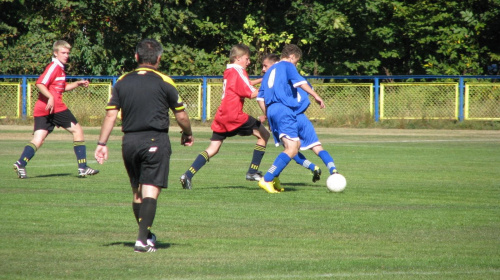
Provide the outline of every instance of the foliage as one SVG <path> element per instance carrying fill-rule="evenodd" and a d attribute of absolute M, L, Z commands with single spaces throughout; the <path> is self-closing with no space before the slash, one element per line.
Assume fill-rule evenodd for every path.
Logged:
<path fill-rule="evenodd" d="M 228 51 L 233 44 L 244 43 L 251 47 L 253 64 L 248 70 L 251 75 L 260 75 L 260 60 L 265 53 L 279 52 L 285 43 L 298 44 L 305 53 L 299 67 L 303 74 L 311 75 L 438 74 L 498 74 L 488 72 L 488 66 L 500 63 L 500 47 L 496 42 L 500 28 L 500 0 L 430 1 L 363 0 L 274 0 L 258 1 L 240 0 L 236 1 L 148 0 L 61 0 L 55 1 L 33 0 L 0 0 L 0 66 L 4 74 L 39 74 L 49 61 L 53 40 L 64 39 L 74 45 L 67 73 L 74 75 L 117 75 L 135 68 L 133 54 L 135 46 L 141 38 L 151 37 L 160 40 L 165 49 L 160 69 L 172 75 L 221 75 L 227 62 Z"/>

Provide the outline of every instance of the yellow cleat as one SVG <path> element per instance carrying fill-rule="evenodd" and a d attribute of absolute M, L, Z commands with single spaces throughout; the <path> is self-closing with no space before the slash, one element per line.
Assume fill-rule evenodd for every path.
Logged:
<path fill-rule="evenodd" d="M 284 191 L 284 187 L 283 189 L 280 184 L 280 180 L 279 177 L 276 177 L 273 179 L 274 189 L 279 192 L 283 192 Z"/>
<path fill-rule="evenodd" d="M 261 178 L 258 184 L 260 188 L 264 189 L 266 192 L 271 193 L 279 193 L 274 187 L 274 181 L 272 182 L 267 182 L 263 179 L 265 178 Z"/>

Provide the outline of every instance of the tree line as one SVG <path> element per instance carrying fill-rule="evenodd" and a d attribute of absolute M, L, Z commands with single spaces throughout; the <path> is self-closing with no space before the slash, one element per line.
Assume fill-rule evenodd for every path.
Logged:
<path fill-rule="evenodd" d="M 260 75 L 260 59 L 267 53 L 279 53 L 285 44 L 292 43 L 300 46 L 304 54 L 298 69 L 305 75 L 478 75 L 497 74 L 498 70 L 493 66 L 500 61 L 500 0 L 407 0 L 403 1 L 385 0 L 214 0 L 208 1 L 186 0 L 52 0 L 0 0 L 0 74 L 39 74 L 50 60 L 52 44 L 55 40 L 63 39 L 74 45 L 67 70 L 68 75 L 118 75 L 131 70 L 136 66 L 133 56 L 135 46 L 141 38 L 155 38 L 165 47 L 160 70 L 170 75 L 222 75 L 228 61 L 229 48 L 238 42 L 250 46 L 252 65 L 247 69 L 250 75 Z"/>

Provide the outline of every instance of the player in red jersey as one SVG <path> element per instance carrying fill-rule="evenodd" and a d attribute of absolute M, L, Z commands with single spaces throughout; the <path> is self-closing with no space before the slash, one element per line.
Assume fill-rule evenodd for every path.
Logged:
<path fill-rule="evenodd" d="M 221 103 L 215 115 L 211 128 L 213 132 L 210 145 L 207 149 L 199 154 L 189 169 L 180 177 L 180 181 L 184 189 L 191 189 L 192 185 L 191 180 L 195 173 L 209 161 L 209 159 L 217 154 L 224 140 L 228 137 L 232 137 L 236 135 L 245 136 L 253 135 L 257 138 L 257 142 L 255 146 L 251 163 L 246 175 L 246 180 L 253 181 L 259 181 L 263 175 L 258 169 L 265 151 L 266 145 L 270 135 L 261 122 L 243 112 L 243 107 L 245 98 L 253 99 L 257 96 L 258 90 L 251 85 L 247 74 L 246 69 L 250 63 L 250 51 L 247 45 L 239 44 L 232 47 L 230 54 L 230 63 L 224 73 L 224 79 L 222 99 Z"/>
<path fill-rule="evenodd" d="M 83 177 L 96 174 L 100 171 L 87 167 L 86 154 L 86 148 L 84 138 L 84 134 L 82 128 L 74 116 L 62 100 L 62 95 L 65 91 L 69 91 L 80 86 L 88 87 L 90 81 L 86 80 L 81 80 L 71 83 L 66 83 L 66 75 L 64 69 L 64 65 L 68 60 L 71 48 L 71 45 L 65 41 L 59 40 L 54 43 L 53 48 L 53 55 L 52 62 L 48 65 L 43 73 L 37 80 L 36 85 L 40 93 L 34 108 L 34 129 L 33 138 L 30 143 L 26 145 L 21 156 L 18 161 L 14 164 L 14 168 L 17 173 L 18 177 L 22 179 L 27 178 L 26 167 L 27 163 L 32 159 L 36 152 L 42 145 L 45 139 L 53 130 L 55 126 L 62 127 L 73 134 L 74 151 L 77 158 L 78 166 L 78 176 Z"/>

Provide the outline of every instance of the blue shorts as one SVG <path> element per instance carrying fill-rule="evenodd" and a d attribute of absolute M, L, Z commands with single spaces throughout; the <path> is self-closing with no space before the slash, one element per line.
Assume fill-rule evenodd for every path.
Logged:
<path fill-rule="evenodd" d="M 298 126 L 295 114 L 293 110 L 286 106 L 280 103 L 272 103 L 267 109 L 267 114 L 268 120 L 275 142 L 278 146 L 282 137 L 295 141 L 299 141 Z"/>
<path fill-rule="evenodd" d="M 305 114 L 300 114 L 296 116 L 299 132 L 299 137 L 301 142 L 301 146 L 300 149 L 303 150 L 307 150 L 313 148 L 314 146 L 321 145 L 318 138 L 312 123 L 311 122 L 307 117 Z"/>

